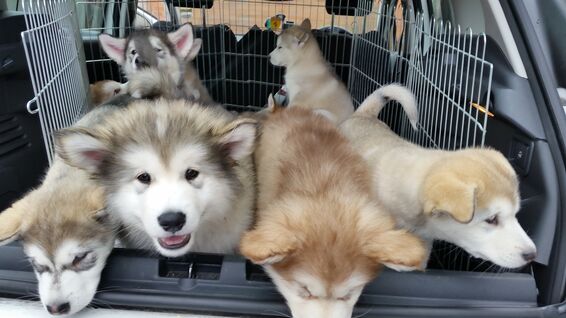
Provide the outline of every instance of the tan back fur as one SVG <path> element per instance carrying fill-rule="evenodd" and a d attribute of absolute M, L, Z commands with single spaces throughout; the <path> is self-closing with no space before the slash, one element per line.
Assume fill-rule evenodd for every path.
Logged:
<path fill-rule="evenodd" d="M 255 154 L 258 182 L 258 203 L 257 222 L 255 228 L 244 236 L 241 243 L 241 253 L 258 264 L 272 263 L 273 269 L 286 278 L 299 269 L 326 281 L 330 287 L 344 280 L 353 272 L 361 273 L 369 278 L 374 276 L 381 263 L 390 262 L 417 267 L 424 256 L 421 242 L 407 232 L 394 230 L 393 219 L 372 200 L 371 183 L 368 166 L 330 122 L 320 116 L 302 108 L 291 108 L 270 114 L 263 124 L 263 130 Z"/>

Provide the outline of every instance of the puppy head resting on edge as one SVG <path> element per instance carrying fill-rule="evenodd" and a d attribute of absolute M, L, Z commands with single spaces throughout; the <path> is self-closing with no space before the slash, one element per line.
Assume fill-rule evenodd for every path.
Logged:
<path fill-rule="evenodd" d="M 305 52 L 309 52 L 310 46 L 317 45 L 311 32 L 311 23 L 309 19 L 305 19 L 299 26 L 296 25 L 284 30 L 278 37 L 276 47 L 270 54 L 270 60 L 273 65 L 287 67 L 292 65 L 304 57 Z M 304 54 L 298 54 L 299 51 Z"/>
<path fill-rule="evenodd" d="M 249 226 L 251 215 L 246 209 L 245 215 L 235 206 L 247 192 L 243 190 L 242 174 L 251 175 L 251 154 L 255 143 L 256 121 L 250 118 L 236 118 L 221 108 L 210 108 L 181 101 L 167 101 L 162 99 L 155 102 L 139 101 L 122 110 L 118 111 L 101 126 L 90 129 L 68 129 L 61 132 L 56 139 L 58 153 L 71 165 L 84 169 L 106 188 L 109 212 L 116 213 L 128 228 L 128 233 L 139 247 L 153 249 L 168 257 L 179 257 L 196 248 L 200 251 L 230 253 L 236 249 L 240 233 Z M 221 224 L 232 222 L 228 228 Z"/>
<path fill-rule="evenodd" d="M 412 225 L 416 232 L 428 240 L 438 239 L 453 243 L 463 248 L 473 256 L 485 259 L 503 267 L 514 268 L 523 266 L 536 257 L 536 247 L 517 221 L 516 215 L 520 208 L 519 182 L 516 173 L 510 164 L 500 152 L 490 149 L 466 149 L 455 151 L 430 150 L 408 143 L 390 143 L 394 139 L 401 139 L 376 118 L 388 99 L 393 99 L 398 101 L 407 113 L 412 125 L 416 128 L 417 114 L 416 103 L 411 92 L 403 86 L 393 84 L 384 86 L 373 93 L 365 100 L 351 118 L 342 127 L 343 131 L 350 139 L 363 141 L 364 137 L 371 142 L 396 145 L 387 152 L 395 155 L 396 147 L 399 147 L 399 154 L 407 156 L 407 147 L 412 147 L 418 152 L 414 157 L 414 167 L 423 167 L 426 173 L 416 176 L 411 174 L 412 169 L 394 164 L 398 161 L 384 162 L 388 169 L 381 169 L 381 180 L 385 180 L 383 174 L 388 173 L 396 174 L 390 180 L 404 173 L 404 178 L 413 179 L 418 186 L 416 192 L 408 189 L 399 189 L 399 195 L 381 197 L 382 202 L 389 207 L 399 205 L 394 198 L 398 197 L 405 202 L 413 202 L 416 210 L 409 213 L 395 213 L 396 218 L 410 217 L 402 223 L 409 224 L 421 219 L 414 217 L 423 212 L 426 222 Z M 419 162 L 430 162 L 434 164 L 426 166 L 419 165 Z M 383 150 L 373 155 L 378 156 L 386 152 Z M 383 187 L 392 187 L 388 183 Z"/>
<path fill-rule="evenodd" d="M 2 245 L 16 239 L 21 239 L 24 250 L 32 265 L 38 281 L 38 291 L 41 302 L 52 315 L 74 314 L 88 305 L 94 296 L 107 258 L 112 250 L 116 228 L 103 208 L 103 197 L 101 189 L 92 186 L 82 171 L 83 178 L 74 173 L 72 177 L 63 176 L 54 183 L 45 184 L 29 193 L 0 214 L 0 244 Z M 53 165 L 63 165 L 59 162 Z M 69 169 L 76 169 L 65 166 Z"/>
<path fill-rule="evenodd" d="M 256 152 L 259 190 L 257 222 L 254 228 L 243 236 L 240 246 L 241 253 L 253 262 L 263 266 L 285 298 L 295 318 L 336 318 L 351 317 L 353 308 L 365 285 L 373 279 L 383 264 L 398 270 L 407 270 L 417 268 L 424 258 L 425 252 L 421 241 L 413 235 L 403 230 L 398 230 L 389 214 L 385 213 L 371 198 L 371 184 L 367 166 L 349 144 L 326 119 L 307 110 L 292 107 L 269 114 L 265 120 Z M 279 142 L 274 140 L 284 138 L 285 150 L 278 146 Z M 273 171 L 263 170 L 270 167 Z"/>
<path fill-rule="evenodd" d="M 520 199 L 517 176 L 513 168 L 500 152 L 489 149 L 466 149 L 450 153 L 433 165 L 423 181 L 420 196 L 424 214 L 428 217 L 427 228 L 435 234 L 435 238 L 451 242 L 463 248 L 473 256 L 489 260 L 502 267 L 513 268 L 521 267 L 536 258 L 536 247 L 517 220 L 516 215 L 520 208 Z"/>

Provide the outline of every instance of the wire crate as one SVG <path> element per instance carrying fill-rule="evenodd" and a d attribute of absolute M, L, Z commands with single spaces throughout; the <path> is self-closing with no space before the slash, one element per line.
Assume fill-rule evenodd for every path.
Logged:
<path fill-rule="evenodd" d="M 305 18 L 310 18 L 315 36 L 326 58 L 347 86 L 357 107 L 373 90 L 392 82 L 404 84 L 415 93 L 419 110 L 418 130 L 413 130 L 400 107 L 387 106 L 379 116 L 404 138 L 423 146 L 442 149 L 456 149 L 484 145 L 488 120 L 493 66 L 485 60 L 486 36 L 433 18 L 411 7 L 394 1 L 357 1 L 357 7 L 328 7 L 325 0 L 310 1 L 304 0 L 282 1 L 253 0 L 179 1 L 149 0 L 130 1 L 112 0 L 57 0 L 46 2 L 27 0 L 22 4 L 30 22 L 23 38 L 29 43 L 26 51 L 36 95 L 37 108 L 28 110 L 39 113 L 45 138 L 46 150 L 50 156 L 53 150 L 51 136 L 53 131 L 72 124 L 88 107 L 88 84 L 105 78 L 125 82 L 117 65 L 102 52 L 97 39 L 102 32 L 125 38 L 133 29 L 154 27 L 170 31 L 176 25 L 189 22 L 195 26 L 196 37 L 203 39 L 203 47 L 195 62 L 201 78 L 214 99 L 228 108 L 241 111 L 261 109 L 266 104 L 267 96 L 278 91 L 283 84 L 284 69 L 270 65 L 268 53 L 275 49 L 277 34 L 265 27 L 266 19 L 277 14 L 284 14 L 288 23 L 299 23 Z M 470 270 L 479 267 L 461 252 L 437 253 L 441 268 Z M 176 7 L 172 5 L 201 3 L 202 7 Z M 452 247 L 440 246 L 438 252 Z"/>
<path fill-rule="evenodd" d="M 35 97 L 27 103 L 27 111 L 33 114 L 39 114 L 48 160 L 52 163 L 54 150 L 53 146 L 52 133 L 57 130 L 71 125 L 83 115 L 88 106 L 88 79 L 86 73 L 84 52 L 75 14 L 75 6 L 72 1 L 62 0 L 55 0 L 47 2 L 32 1 L 21 2 L 25 17 L 27 31 L 22 33 L 23 41 Z"/>

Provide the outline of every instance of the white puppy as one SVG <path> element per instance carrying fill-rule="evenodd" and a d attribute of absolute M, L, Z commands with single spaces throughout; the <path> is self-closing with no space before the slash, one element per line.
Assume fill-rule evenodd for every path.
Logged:
<path fill-rule="evenodd" d="M 341 130 L 365 158 L 373 169 L 375 194 L 380 201 L 396 218 L 399 223 L 427 240 L 430 247 L 435 239 L 451 242 L 463 248 L 473 256 L 488 260 L 502 267 L 513 268 L 521 267 L 536 258 L 536 247 L 517 221 L 516 214 L 520 207 L 520 200 L 517 175 L 505 157 L 497 150 L 476 148 L 450 151 L 427 149 L 411 143 L 399 137 L 376 117 L 389 98 L 400 102 L 414 126 L 418 117 L 414 97 L 408 89 L 398 85 L 387 85 L 376 91 L 365 100 L 351 118 L 341 125 Z"/>

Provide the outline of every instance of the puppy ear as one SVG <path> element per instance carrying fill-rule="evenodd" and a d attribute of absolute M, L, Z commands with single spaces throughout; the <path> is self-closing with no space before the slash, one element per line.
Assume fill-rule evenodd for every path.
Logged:
<path fill-rule="evenodd" d="M 104 206 L 105 199 L 104 195 L 104 191 L 102 187 L 96 187 L 88 193 L 86 199 L 89 206 L 93 208 L 91 212 L 91 217 L 95 219 L 98 223 L 106 223 L 109 217 L 109 216 Z"/>
<path fill-rule="evenodd" d="M 113 60 L 119 65 L 123 65 L 125 57 L 126 39 L 115 38 L 107 34 L 103 33 L 99 35 L 99 41 L 105 53 Z"/>
<path fill-rule="evenodd" d="M 275 107 L 275 101 L 272 93 L 270 93 L 268 97 L 268 104 L 267 108 L 269 111 L 273 111 Z"/>
<path fill-rule="evenodd" d="M 97 223 L 102 224 L 108 224 L 111 222 L 110 219 L 110 215 L 107 211 L 107 210 L 103 208 L 99 210 L 97 210 L 92 212 L 92 217 Z"/>
<path fill-rule="evenodd" d="M 25 217 L 25 197 L 15 203 L 11 207 L 0 213 L 0 245 L 4 245 L 9 243 L 17 239 L 20 235 L 22 224 Z"/>
<path fill-rule="evenodd" d="M 219 142 L 222 148 L 233 160 L 238 161 L 252 154 L 255 144 L 257 129 L 257 122 L 250 118 L 242 118 L 233 121 L 221 135 Z"/>
<path fill-rule="evenodd" d="M 432 216 L 439 214 L 448 214 L 457 221 L 461 223 L 468 223 L 472 221 L 474 215 L 476 203 L 476 195 L 477 189 L 476 185 L 468 183 L 452 174 L 441 173 L 429 176 L 425 182 L 423 193 L 423 201 L 424 199 L 423 210 L 425 215 Z"/>
<path fill-rule="evenodd" d="M 303 20 L 300 26 L 304 29 L 310 31 L 311 29 L 311 23 L 310 19 L 307 18 Z"/>
<path fill-rule="evenodd" d="M 363 246 L 363 250 L 365 254 L 376 262 L 398 271 L 408 271 L 422 269 L 423 264 L 427 253 L 422 241 L 414 235 L 404 230 L 390 230 L 376 234 L 373 234 Z"/>
<path fill-rule="evenodd" d="M 298 37 L 297 35 L 298 47 L 303 47 L 307 41 L 310 37 L 310 32 L 301 32 L 301 33 Z"/>
<path fill-rule="evenodd" d="M 292 233 L 288 233 L 286 229 L 280 226 L 271 224 L 259 224 L 256 228 L 244 234 L 240 242 L 240 253 L 245 257 L 254 263 L 260 265 L 270 265 L 281 262 L 290 254 L 294 252 L 299 246 L 297 238 Z"/>
<path fill-rule="evenodd" d="M 92 174 L 96 174 L 99 170 L 101 164 L 110 153 L 108 146 L 100 140 L 101 139 L 84 129 L 78 128 L 68 128 L 55 133 L 55 148 L 58 155 L 68 164 L 78 168 L 83 169 Z"/>
<path fill-rule="evenodd" d="M 192 46 L 189 52 L 185 58 L 186 61 L 191 61 L 195 59 L 199 52 L 202 46 L 202 39 L 198 38 L 195 38 Z"/>
<path fill-rule="evenodd" d="M 168 38 L 173 44 L 177 55 L 183 59 L 185 59 L 191 50 L 194 41 L 193 30 L 192 25 L 188 23 L 183 25 L 177 30 L 173 32 L 168 33 Z"/>

